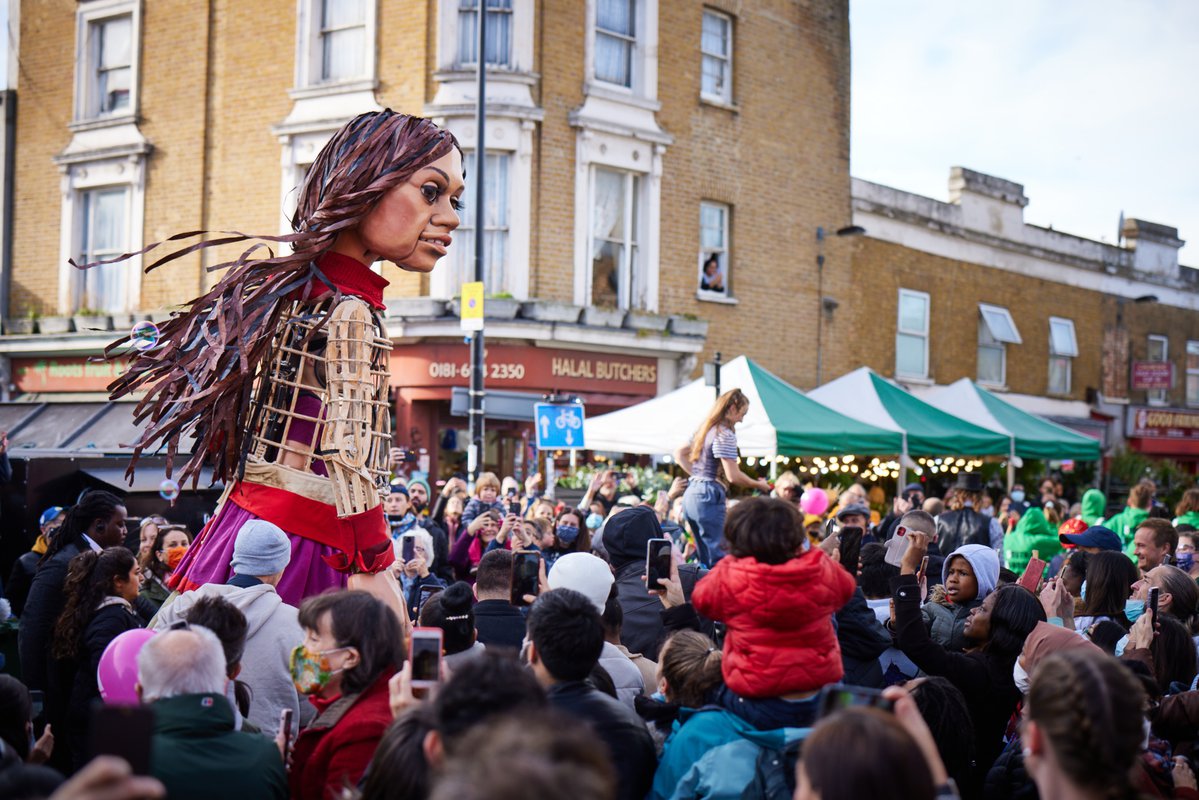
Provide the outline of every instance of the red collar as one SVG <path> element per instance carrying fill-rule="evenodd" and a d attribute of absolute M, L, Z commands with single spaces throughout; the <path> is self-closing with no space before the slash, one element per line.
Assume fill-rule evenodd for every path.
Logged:
<path fill-rule="evenodd" d="M 388 281 L 354 258 L 329 250 L 319 256 L 316 263 L 330 283 L 343 293 L 360 298 L 377 310 L 382 310 L 386 307 L 383 302 L 383 289 L 389 285 Z M 327 288 L 319 278 L 314 277 L 309 286 L 309 290 L 315 298 L 327 293 Z"/>

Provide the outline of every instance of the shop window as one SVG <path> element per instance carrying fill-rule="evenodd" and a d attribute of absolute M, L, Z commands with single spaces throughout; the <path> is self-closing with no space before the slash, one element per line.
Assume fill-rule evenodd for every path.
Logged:
<path fill-rule="evenodd" d="M 912 290 L 899 289 L 896 340 L 896 375 L 900 377 L 927 379 L 929 374 L 928 365 L 930 296 L 926 293 Z"/>
<path fill-rule="evenodd" d="M 1079 355 L 1073 320 L 1051 317 L 1049 321 L 1050 330 L 1049 343 L 1049 370 L 1048 393 L 1065 395 L 1071 392 L 1072 366 L 1073 359 Z"/>
<path fill-rule="evenodd" d="M 488 294 L 513 293 L 509 281 L 509 243 L 510 221 L 509 169 L 512 155 L 501 152 L 488 152 L 485 161 L 485 169 L 482 175 L 485 205 L 484 236 L 484 276 L 485 290 Z M 462 282 L 474 281 L 475 237 L 475 201 L 471 192 L 470 180 L 461 198 L 462 204 L 458 213 L 462 222 L 454 234 L 454 242 L 451 250 L 456 253 L 457 270 L 459 275 L 458 286 L 453 288 L 456 295 Z M 468 150 L 463 160 L 467 176 L 476 176 L 476 153 Z"/>
<path fill-rule="evenodd" d="M 699 299 L 718 300 L 731 297 L 729 235 L 731 210 L 729 205 L 705 201 L 700 203 L 700 238 L 698 292 Z"/>
<path fill-rule="evenodd" d="M 638 246 L 640 174 L 596 167 L 593 172 L 591 230 L 591 304 L 625 309 L 646 307 L 646 283 Z"/>
<path fill-rule="evenodd" d="M 1185 401 L 1188 406 L 1199 406 L 1199 341 L 1187 341 L 1186 348 L 1186 396 Z"/>
<path fill-rule="evenodd" d="M 512 0 L 486 0 L 487 22 L 485 50 L 487 64 L 506 68 L 511 67 L 513 6 Z M 477 20 L 479 0 L 459 0 L 457 20 L 458 45 L 457 60 L 459 66 L 473 65 L 477 63 Z"/>
<path fill-rule="evenodd" d="M 1147 342 L 1147 360 L 1151 362 L 1168 362 L 1168 337 L 1160 335 L 1149 335 Z M 1163 389 L 1147 390 L 1147 401 L 1153 405 L 1164 405 L 1167 401 L 1167 390 Z"/>
<path fill-rule="evenodd" d="M 978 340 L 978 382 L 1002 388 L 1006 383 L 1006 344 L 1021 344 L 1020 337 L 1010 313 L 1006 308 L 979 303 L 980 316 Z"/>
<path fill-rule="evenodd" d="M 732 18 L 726 14 L 705 9 L 702 18 L 701 49 L 701 96 L 706 99 L 727 104 L 732 104 L 732 75 L 733 25 Z"/>

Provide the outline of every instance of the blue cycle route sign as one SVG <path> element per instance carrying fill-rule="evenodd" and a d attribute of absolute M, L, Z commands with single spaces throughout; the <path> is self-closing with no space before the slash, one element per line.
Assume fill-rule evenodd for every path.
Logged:
<path fill-rule="evenodd" d="M 584 418 L 584 406 L 577 404 L 561 404 L 539 403 L 535 405 L 535 423 L 538 449 L 543 450 L 566 449 L 585 449 L 583 426 Z"/>

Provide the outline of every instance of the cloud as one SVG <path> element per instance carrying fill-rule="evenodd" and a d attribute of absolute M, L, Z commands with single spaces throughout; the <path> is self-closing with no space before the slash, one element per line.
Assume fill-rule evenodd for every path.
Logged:
<path fill-rule="evenodd" d="M 1004 3 L 964 3 L 945 0 L 899 3 L 882 0 L 851 0 L 851 32 L 853 49 L 852 168 L 854 176 L 943 199 L 950 166 L 960 165 L 1023 183 L 1031 202 L 1025 212 L 1026 221 L 1093 238 L 1114 241 L 1119 213 L 1179 227 L 1181 238 L 1199 238 L 1199 151 L 1194 143 L 1199 124 L 1199 4 L 1189 0 L 1057 0 L 1010 0 Z M 1183 251 L 1183 262 L 1199 264 L 1199 242 Z"/>

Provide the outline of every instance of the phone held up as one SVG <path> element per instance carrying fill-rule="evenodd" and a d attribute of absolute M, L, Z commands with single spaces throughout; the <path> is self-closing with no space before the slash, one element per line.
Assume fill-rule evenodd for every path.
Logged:
<path fill-rule="evenodd" d="M 294 710 L 290 708 L 282 708 L 280 716 L 279 730 L 283 738 L 283 753 L 285 754 L 289 752 L 291 745 Z"/>
<path fill-rule="evenodd" d="M 120 757 L 130 764 L 132 773 L 136 775 L 149 775 L 154 721 L 154 709 L 148 706 L 96 705 L 92 712 L 87 751 L 90 758 L 100 755 L 111 755 Z"/>
<path fill-rule="evenodd" d="M 824 687 L 821 692 L 819 706 L 819 717 L 823 718 L 842 709 L 854 707 L 872 707 L 887 711 L 892 711 L 893 703 L 883 697 L 881 691 L 873 688 L 853 686 L 842 684 L 833 684 Z"/>
<path fill-rule="evenodd" d="M 417 627 L 412 629 L 410 640 L 410 651 L 409 655 L 412 673 L 412 687 L 417 688 L 425 688 L 436 685 L 440 681 L 443 646 L 443 632 L 441 628 L 431 627 Z"/>
<path fill-rule="evenodd" d="M 405 565 L 415 558 L 415 551 L 416 537 L 412 534 L 404 534 L 401 538 L 401 559 Z"/>
<path fill-rule="evenodd" d="M 1148 597 L 1147 602 L 1148 610 L 1151 616 L 1152 628 L 1156 636 L 1159 614 L 1159 587 L 1150 587 L 1148 591 Z"/>
<path fill-rule="evenodd" d="M 664 538 L 651 538 L 647 543 L 646 574 L 647 589 L 651 591 L 662 591 L 667 589 L 661 580 L 670 578 L 672 557 L 672 543 L 670 539 Z"/>
<path fill-rule="evenodd" d="M 510 603 L 515 606 L 526 606 L 530 603 L 524 599 L 526 595 L 537 597 L 539 592 L 540 576 L 540 552 L 531 550 L 518 550 L 513 555 Z"/>
<path fill-rule="evenodd" d="M 860 558 L 861 545 L 865 530 L 859 526 L 845 526 L 840 529 L 839 559 L 842 566 L 856 574 Z"/>

